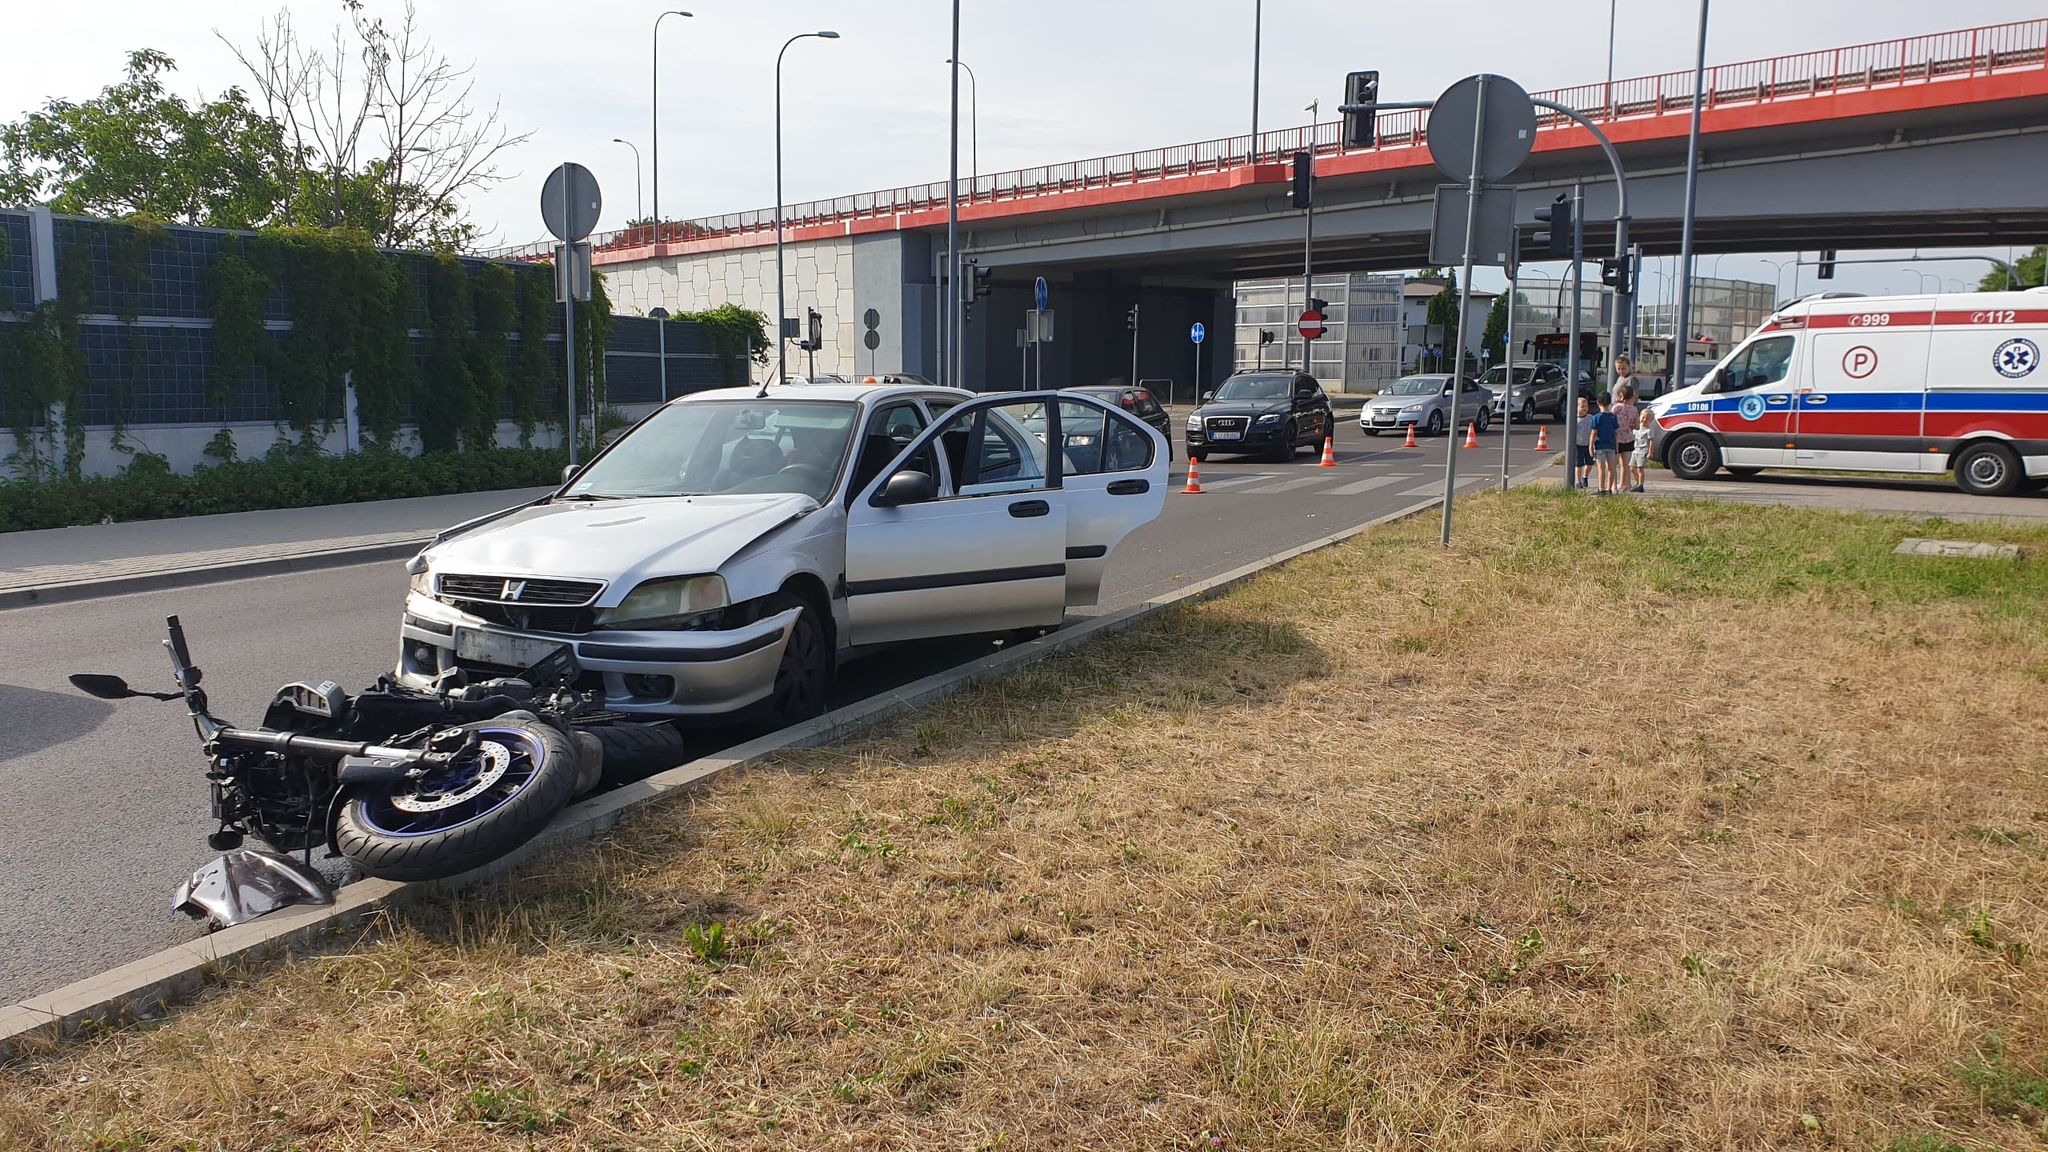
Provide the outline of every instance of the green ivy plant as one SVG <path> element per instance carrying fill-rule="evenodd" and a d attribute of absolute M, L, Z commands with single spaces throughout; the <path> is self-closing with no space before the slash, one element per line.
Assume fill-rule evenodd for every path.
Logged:
<path fill-rule="evenodd" d="M 759 311 L 728 303 L 714 308 L 672 316 L 670 320 L 695 322 L 703 332 L 706 342 L 721 364 L 725 384 L 732 387 L 744 384 L 748 377 L 747 360 L 764 365 L 768 363 L 768 351 L 772 346 L 767 330 L 767 317 Z"/>

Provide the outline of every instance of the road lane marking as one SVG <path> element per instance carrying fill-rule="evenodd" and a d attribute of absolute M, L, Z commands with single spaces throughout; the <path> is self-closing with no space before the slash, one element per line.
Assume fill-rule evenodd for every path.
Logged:
<path fill-rule="evenodd" d="M 1245 494 L 1254 495 L 1266 495 L 1282 493 L 1313 485 L 1327 482 L 1327 477 L 1317 475 L 1287 480 L 1280 483 L 1258 488 L 1247 489 Z"/>
<path fill-rule="evenodd" d="M 1364 480 L 1343 485 L 1323 491 L 1327 495 L 1355 495 L 1376 489 L 1393 483 L 1415 479 L 1409 474 L 1377 476 Z"/>

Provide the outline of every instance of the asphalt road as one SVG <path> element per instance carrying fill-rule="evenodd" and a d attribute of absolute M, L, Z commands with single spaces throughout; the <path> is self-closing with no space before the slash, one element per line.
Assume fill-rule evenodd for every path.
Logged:
<path fill-rule="evenodd" d="M 212 856 L 203 839 L 213 829 L 197 743 L 178 703 L 104 703 L 71 690 L 64 677 L 76 671 L 112 672 L 141 686 L 168 687 L 167 663 L 159 644 L 165 614 L 180 614 L 218 715 L 252 724 L 279 683 L 330 678 L 355 689 L 391 666 L 405 579 L 397 563 L 387 562 L 0 612 L 0 790 L 0 1004 L 57 987 L 196 935 L 198 928 L 169 910 L 169 894 L 180 879 Z M 1339 469 L 1320 469 L 1306 450 L 1290 465 L 1214 458 L 1202 466 L 1204 495 L 1181 494 L 1182 463 L 1162 516 L 1120 545 L 1094 612 L 1115 610 L 1288 548 L 1309 542 L 1438 493 L 1443 479 L 1443 441 L 1403 450 L 1395 438 L 1364 438 L 1353 416 L 1340 422 Z M 983 642 L 918 645 L 854 666 L 842 701 L 905 683 L 988 650 Z M 1499 482 L 1499 435 L 1482 436 L 1482 449 L 1459 451 L 1460 491 Z M 1513 467 L 1518 471 L 1535 460 L 1533 430 L 1516 434 Z M 723 742 L 710 734 L 693 738 L 701 755 Z"/>

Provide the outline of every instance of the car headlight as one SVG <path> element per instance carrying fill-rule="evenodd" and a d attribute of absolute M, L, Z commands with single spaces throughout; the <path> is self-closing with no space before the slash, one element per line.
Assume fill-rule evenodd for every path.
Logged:
<path fill-rule="evenodd" d="M 1200 414 L 1191 414 L 1186 422 L 1186 427 L 1193 429 L 1200 429 L 1202 425 Z"/>
<path fill-rule="evenodd" d="M 646 581 L 635 587 L 618 606 L 598 611 L 593 624 L 599 628 L 635 628 L 655 630 L 674 627 L 690 618 L 729 606 L 728 590 L 723 578 L 714 574 Z"/>
<path fill-rule="evenodd" d="M 409 580 L 409 589 L 411 593 L 430 598 L 434 595 L 433 577 L 431 571 L 423 566 L 411 573 Z"/>
<path fill-rule="evenodd" d="M 1424 405 L 1420 403 L 1405 406 L 1402 410 L 1402 414 L 1418 414 L 1423 411 Z"/>
<path fill-rule="evenodd" d="M 1277 423 L 1283 418 L 1284 414 L 1277 412 L 1272 412 L 1261 415 L 1257 419 L 1257 423 L 1264 424 Z"/>

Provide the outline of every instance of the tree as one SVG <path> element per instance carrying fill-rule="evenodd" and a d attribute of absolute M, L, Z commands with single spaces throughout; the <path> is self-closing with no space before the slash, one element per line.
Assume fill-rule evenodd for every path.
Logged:
<path fill-rule="evenodd" d="M 177 68 L 171 57 L 151 49 L 129 53 L 124 77 L 82 104 L 54 99 L 17 122 L 0 126 L 0 203 L 46 203 L 59 212 L 112 217 L 141 214 L 176 223 L 249 229 L 274 221 L 288 195 L 286 148 L 279 125 L 253 109 L 241 89 L 232 88 L 214 100 L 191 103 L 165 89 L 165 78 Z"/>
<path fill-rule="evenodd" d="M 2030 252 L 2014 261 L 2016 275 L 2009 278 L 2005 268 L 1995 268 L 1984 276 L 1979 285 L 1979 291 L 2000 291 L 2038 287 L 2044 285 L 2044 273 L 2048 273 L 2048 246 L 2038 246 Z"/>
<path fill-rule="evenodd" d="M 1506 363 L 1505 341 L 1510 297 L 1504 293 L 1496 298 L 1487 318 L 1481 340 L 1482 353 L 1490 353 L 1490 363 L 1496 365 Z"/>
<path fill-rule="evenodd" d="M 1444 351 L 1438 362 L 1451 363 L 1460 344 L 1459 337 L 1460 319 L 1456 273 L 1444 270 L 1442 282 L 1445 286 L 1428 302 L 1425 319 L 1432 330 L 1442 334 L 1441 345 Z"/>
<path fill-rule="evenodd" d="M 469 246 L 477 237 L 462 204 L 464 195 L 503 181 L 496 164 L 504 152 L 526 141 L 532 133 L 513 134 L 501 123 L 497 104 L 485 111 L 473 105 L 472 68 L 455 66 L 420 30 L 410 1 L 396 29 L 367 14 L 363 0 L 342 0 L 349 15 L 322 49 L 300 38 L 287 9 L 280 11 L 247 51 L 222 38 L 251 75 L 266 116 L 278 124 L 297 164 L 292 176 L 290 219 L 295 225 L 360 228 L 382 246 Z"/>

